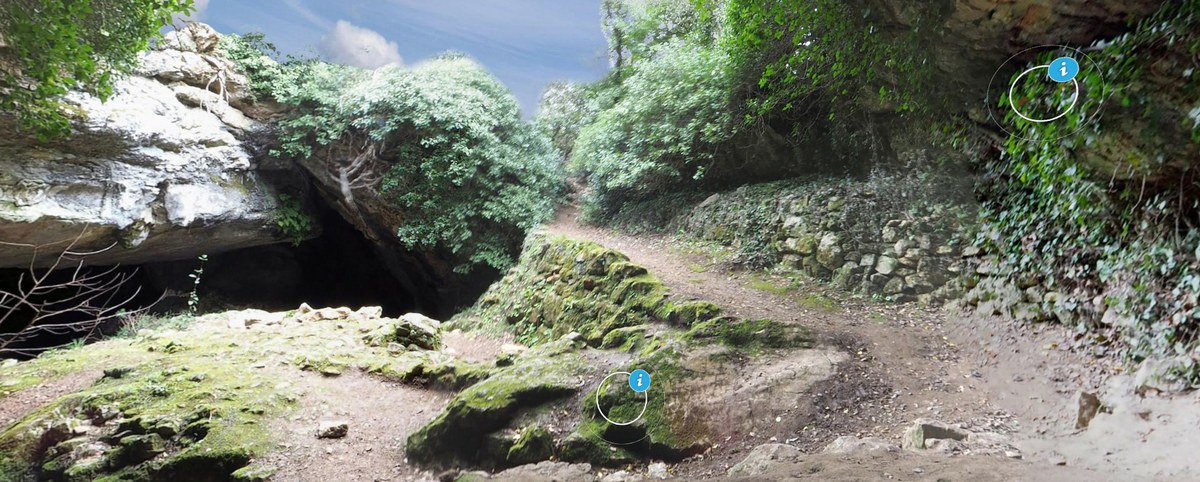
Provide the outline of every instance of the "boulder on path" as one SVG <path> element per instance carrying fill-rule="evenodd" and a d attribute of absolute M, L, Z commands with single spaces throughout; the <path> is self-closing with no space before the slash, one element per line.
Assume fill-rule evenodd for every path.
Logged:
<path fill-rule="evenodd" d="M 902 447 L 906 450 L 924 450 L 929 448 L 929 442 L 935 439 L 959 441 L 966 440 L 970 433 L 942 422 L 926 419 L 919 419 L 905 431 L 902 443 Z"/>
<path fill-rule="evenodd" d="M 856 453 L 893 452 L 899 452 L 900 448 L 894 444 L 878 438 L 860 438 L 853 436 L 840 436 L 821 450 L 825 453 L 841 454 Z"/>
<path fill-rule="evenodd" d="M 405 450 L 409 460 L 417 464 L 438 468 L 453 466 L 460 462 L 477 460 L 480 452 L 487 452 L 486 442 L 489 435 L 507 427 L 520 412 L 572 395 L 580 390 L 579 376 L 588 370 L 579 354 L 572 351 L 574 344 L 565 338 L 557 342 L 530 350 L 518 358 L 514 365 L 497 370 L 493 375 L 465 389 L 447 403 L 444 409 L 431 421 L 408 437 Z M 507 447 L 502 454 L 492 454 L 486 459 L 503 460 L 509 455 Z"/>
<path fill-rule="evenodd" d="M 443 345 L 440 322 L 417 313 L 408 313 L 397 319 L 381 319 L 381 323 L 378 327 L 364 335 L 363 340 L 370 346 L 386 346 L 392 343 L 407 347 L 414 346 L 420 349 L 431 350 L 439 350 Z"/>
<path fill-rule="evenodd" d="M 799 462 L 804 454 L 800 449 L 792 445 L 774 443 L 757 446 L 740 462 L 729 469 L 727 475 L 731 477 L 748 476 L 756 476 L 764 474 L 773 466 L 785 463 Z"/>
<path fill-rule="evenodd" d="M 1076 420 L 1075 429 L 1085 429 L 1101 409 L 1102 403 L 1096 394 L 1083 391 L 1079 391 L 1076 397 L 1078 410 Z"/>
<path fill-rule="evenodd" d="M 323 421 L 319 423 L 317 434 L 317 438 L 327 439 L 344 438 L 348 433 L 348 422 L 342 421 Z"/>

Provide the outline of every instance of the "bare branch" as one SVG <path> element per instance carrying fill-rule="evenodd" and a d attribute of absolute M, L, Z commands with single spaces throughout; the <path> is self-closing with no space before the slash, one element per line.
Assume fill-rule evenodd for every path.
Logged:
<path fill-rule="evenodd" d="M 50 247 L 65 244 L 61 242 L 39 245 L 28 245 L 0 241 L 2 245 L 30 247 L 33 252 L 29 270 L 18 277 L 16 286 L 9 290 L 0 290 L 0 327 L 20 320 L 17 330 L 10 332 L 0 332 L 0 354 L 24 356 L 33 356 L 55 347 L 41 347 L 19 346 L 45 335 L 64 336 L 81 334 L 85 340 L 96 336 L 104 324 L 120 317 L 143 312 L 150 306 L 125 311 L 142 295 L 142 287 L 135 287 L 130 291 L 123 288 L 134 279 L 137 271 L 124 272 L 117 266 L 100 269 L 86 269 L 86 259 L 114 248 L 115 244 L 96 251 L 76 251 L 75 247 L 81 242 L 87 231 L 86 227 L 58 254 L 48 268 L 37 268 L 38 254 Z"/>

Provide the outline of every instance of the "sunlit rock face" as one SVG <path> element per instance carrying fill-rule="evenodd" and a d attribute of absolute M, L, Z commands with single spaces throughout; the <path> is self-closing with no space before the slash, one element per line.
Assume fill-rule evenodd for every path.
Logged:
<path fill-rule="evenodd" d="M 229 104 L 246 98 L 248 81 L 234 72 L 232 63 L 214 53 L 218 35 L 207 26 L 193 24 L 171 34 L 154 49 L 143 54 L 137 73 L 117 82 L 114 95 L 105 102 L 88 94 L 72 93 L 65 99 L 76 121 L 74 137 L 39 145 L 29 132 L 16 131 L 10 119 L 0 119 L 5 126 L 0 133 L 0 241 L 30 245 L 62 244 L 40 250 L 39 262 L 49 262 L 69 241 L 80 238 L 73 251 L 97 250 L 115 244 L 112 249 L 88 258 L 90 263 L 136 263 L 186 258 L 284 240 L 274 221 L 279 198 L 263 179 L 271 176 L 268 166 L 258 165 L 253 137 L 263 126 Z M 31 248 L 0 244 L 0 267 L 29 266 Z"/>

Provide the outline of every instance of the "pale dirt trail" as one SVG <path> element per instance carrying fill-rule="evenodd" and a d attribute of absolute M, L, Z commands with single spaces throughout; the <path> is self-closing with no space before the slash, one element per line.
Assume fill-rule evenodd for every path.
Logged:
<path fill-rule="evenodd" d="M 1090 431 L 1080 433 L 1073 428 L 1075 412 L 1071 398 L 1078 389 L 1096 390 L 1115 372 L 1115 363 L 1063 349 L 1073 334 L 1059 326 L 1018 327 L 997 318 L 958 315 L 956 311 L 920 308 L 913 304 L 886 304 L 835 293 L 812 281 L 793 291 L 763 289 L 763 275 L 728 268 L 666 236 L 630 235 L 578 223 L 576 209 L 566 208 L 547 228 L 549 232 L 593 241 L 624 253 L 659 277 L 678 298 L 710 300 L 736 316 L 799 323 L 816 330 L 824 342 L 850 351 L 856 360 L 849 375 L 861 377 L 865 385 L 884 384 L 892 389 L 891 397 L 862 401 L 871 408 L 859 412 L 874 421 L 850 420 L 828 428 L 856 428 L 840 435 L 873 436 L 898 441 L 904 427 L 923 417 L 987 430 L 1001 426 L 1012 430 L 1010 437 L 1026 459 L 929 456 L 904 454 L 865 457 L 812 454 L 806 463 L 819 465 L 818 470 L 796 466 L 775 475 L 785 478 L 888 480 L 1200 480 L 1200 465 L 1182 451 L 1194 450 L 1200 440 L 1200 397 L 1138 401 L 1114 392 L 1111 402 L 1139 407 L 1138 417 L 1101 414 Z M 736 450 L 707 461 L 686 463 L 676 469 L 696 475 L 717 475 L 722 467 L 739 461 L 745 450 Z M 832 306 L 810 301 L 824 297 L 837 300 Z M 785 287 L 788 281 L 780 278 L 775 284 Z M 1177 443 L 1182 438 L 1196 443 Z"/>

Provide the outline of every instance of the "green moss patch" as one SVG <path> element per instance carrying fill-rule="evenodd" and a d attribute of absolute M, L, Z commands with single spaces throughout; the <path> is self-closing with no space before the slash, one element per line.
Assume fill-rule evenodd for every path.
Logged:
<path fill-rule="evenodd" d="M 697 325 L 687 333 L 686 337 L 693 342 L 705 342 L 715 340 L 730 348 L 740 352 L 757 353 L 765 349 L 812 347 L 815 341 L 810 330 L 798 325 L 781 323 L 770 320 L 743 320 L 727 317 L 723 317 Z"/>
<path fill-rule="evenodd" d="M 666 460 L 679 460 L 704 451 L 712 444 L 711 431 L 705 421 L 696 419 L 681 405 L 670 406 L 667 402 L 677 397 L 686 397 L 681 383 L 689 378 L 689 370 L 683 366 L 679 343 L 672 343 L 665 347 L 656 349 L 629 364 L 625 371 L 641 368 L 654 374 L 653 390 L 654 396 L 646 397 L 627 388 L 623 379 L 614 379 L 588 392 L 581 400 L 579 409 L 583 418 L 574 433 L 563 441 L 560 455 L 565 459 L 602 465 L 619 465 L 630 457 Z M 601 410 L 609 419 L 605 419 L 596 410 L 597 396 Z M 637 419 L 635 423 L 628 425 L 617 425 L 609 421 L 620 423 Z"/>
<path fill-rule="evenodd" d="M 535 408 L 545 403 L 572 395 L 579 389 L 579 377 L 588 370 L 581 356 L 575 352 L 574 342 L 566 338 L 529 351 L 519 356 L 513 365 L 498 370 L 490 377 L 465 389 L 451 400 L 437 417 L 409 437 L 406 444 L 406 454 L 411 461 L 429 467 L 447 467 L 462 463 L 469 464 L 485 460 L 507 460 L 511 449 L 518 445 L 505 446 L 500 454 L 486 454 L 489 435 L 508 426 L 524 410 Z"/>
<path fill-rule="evenodd" d="M 98 480 L 109 477 L 125 480 L 204 480 L 209 476 L 226 477 L 268 447 L 269 436 L 264 427 L 264 418 L 290 411 L 290 394 L 275 389 L 275 373 L 249 368 L 256 363 L 252 353 L 233 349 L 210 338 L 201 336 L 189 339 L 189 347 L 165 350 L 163 346 L 182 347 L 162 337 L 110 341 L 78 349 L 68 356 L 83 361 L 94 351 L 100 360 L 121 361 L 120 369 L 108 369 L 105 376 L 89 387 L 53 401 L 30 414 L 0 434 L 0 451 L 10 454 L 2 464 L 8 476 L 17 479 L 34 475 L 47 480 Z M 26 362 L 25 370 L 62 363 L 64 354 Z"/>
<path fill-rule="evenodd" d="M 534 234 L 527 240 L 520 262 L 502 279 L 493 285 L 476 306 L 453 319 L 451 326 L 497 332 L 506 331 L 516 334 L 519 341 L 533 345 L 556 339 L 571 332 L 578 332 L 591 346 L 599 346 L 613 330 L 656 322 L 666 322 L 688 325 L 717 316 L 719 308 L 709 303 L 696 302 L 676 305 L 669 301 L 667 290 L 660 280 L 641 266 L 631 263 L 626 256 L 592 242 L 545 234 Z"/>
<path fill-rule="evenodd" d="M 180 331 L 167 326 L 73 349 L 50 353 L 36 359 L 0 368 L 0 377 L 9 393 L 83 370 L 96 369 L 97 381 L 34 410 L 0 433 L 0 480 L 134 480 L 155 481 L 266 480 L 270 467 L 247 466 L 273 447 L 270 426 L 293 410 L 298 396 L 287 381 L 303 369 L 333 377 L 354 370 L 397 381 L 450 389 L 476 384 L 490 376 L 491 364 L 464 361 L 444 352 L 424 349 L 422 345 L 441 346 L 440 328 L 431 320 L 415 331 L 412 323 L 338 309 L 268 314 L 252 311 L 206 315 Z M 550 395 L 534 390 L 516 393 L 518 398 L 554 395 L 568 386 L 565 377 L 549 385 Z M 472 410 L 491 398 L 483 396 L 472 399 Z M 547 357 L 558 353 L 553 343 L 544 347 Z M 540 365 L 526 373 L 548 371 Z"/>

